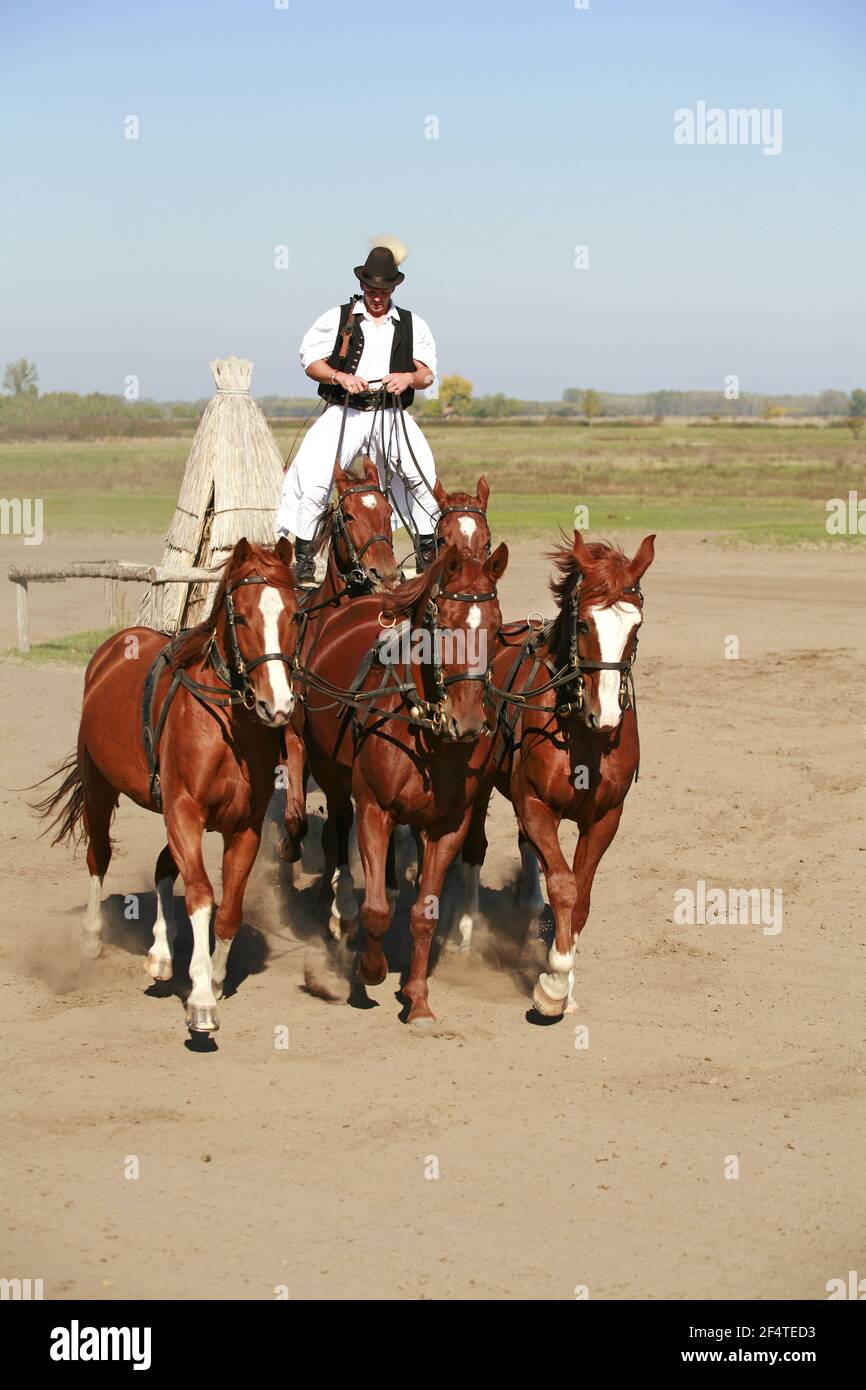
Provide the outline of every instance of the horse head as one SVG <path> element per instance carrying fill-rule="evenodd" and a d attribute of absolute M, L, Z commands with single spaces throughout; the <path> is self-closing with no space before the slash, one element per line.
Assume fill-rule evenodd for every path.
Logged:
<path fill-rule="evenodd" d="M 266 725 L 276 728 L 286 725 L 292 715 L 295 699 L 292 681 L 292 669 L 299 629 L 294 617 L 298 610 L 298 596 L 292 568 L 294 550 L 288 539 L 282 537 L 271 550 L 241 538 L 226 562 L 212 611 L 212 640 L 233 684 L 241 684 L 245 704 Z"/>
<path fill-rule="evenodd" d="M 438 733 L 452 741 L 473 742 L 487 730 L 485 700 L 496 640 L 503 624 L 496 585 L 508 564 L 508 548 L 503 542 L 490 556 L 482 558 L 461 553 L 456 546 L 449 546 L 432 570 L 438 585 L 436 593 L 427 600 L 426 613 L 432 625 L 432 660 L 425 669 L 428 689 L 438 713 Z"/>
<path fill-rule="evenodd" d="M 551 553 L 562 576 L 550 584 L 561 611 L 551 638 L 560 670 L 573 669 L 575 677 L 561 688 L 568 703 L 563 711 L 581 718 L 588 729 L 609 734 L 618 727 L 628 702 L 628 685 L 642 618 L 643 599 L 639 582 L 654 558 L 654 534 L 645 537 L 633 559 L 604 542 L 585 543 L 580 532 L 575 530 L 572 548 L 565 546 Z"/>
<path fill-rule="evenodd" d="M 435 532 L 436 551 L 440 553 L 453 544 L 463 553 L 481 558 L 490 554 L 492 540 L 487 518 L 487 504 L 489 496 L 489 487 L 483 475 L 479 478 L 475 494 L 460 492 L 447 493 L 438 478 L 433 490 L 440 512 Z"/>
<path fill-rule="evenodd" d="M 334 506 L 323 514 L 323 522 L 313 543 L 313 553 L 321 549 L 327 537 L 331 539 L 331 556 L 339 572 L 358 589 L 369 587 L 374 593 L 392 589 L 400 579 L 393 548 L 392 509 L 381 487 L 376 465 L 367 456 L 363 460 L 363 478 L 358 480 L 336 463 L 333 474 L 333 483 L 337 494 Z"/>

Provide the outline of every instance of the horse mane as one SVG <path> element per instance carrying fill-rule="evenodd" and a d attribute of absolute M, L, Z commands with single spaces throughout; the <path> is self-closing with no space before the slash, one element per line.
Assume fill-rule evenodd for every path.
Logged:
<path fill-rule="evenodd" d="M 277 587 L 295 590 L 296 586 L 292 567 L 280 561 L 272 550 L 248 542 L 250 552 L 242 562 L 233 564 L 234 552 L 226 558 L 209 616 L 200 623 L 183 633 L 175 642 L 170 659 L 170 669 L 174 671 L 186 668 L 202 658 L 208 642 L 215 631 L 225 594 L 230 584 L 258 573 L 267 583 Z"/>
<path fill-rule="evenodd" d="M 584 573 L 574 555 L 572 546 L 563 532 L 563 544 L 547 552 L 547 557 L 553 561 L 561 576 L 550 580 L 550 589 L 561 611 L 573 592 L 578 575 L 582 575 L 581 599 L 595 606 L 612 607 L 631 583 L 629 558 L 620 550 L 607 542 L 590 542 L 586 545 L 594 561 L 589 573 Z"/>
<path fill-rule="evenodd" d="M 439 578 L 444 562 L 444 557 L 440 557 L 425 571 L 382 595 L 382 610 L 384 614 L 400 619 L 413 616 L 422 598 L 431 591 L 434 583 Z"/>
<path fill-rule="evenodd" d="M 310 544 L 310 555 L 317 556 L 331 544 L 334 526 L 334 513 L 331 505 L 326 505 L 319 517 Z"/>

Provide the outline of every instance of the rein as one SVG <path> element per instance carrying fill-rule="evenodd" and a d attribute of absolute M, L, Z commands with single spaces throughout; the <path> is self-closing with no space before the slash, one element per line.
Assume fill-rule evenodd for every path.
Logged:
<path fill-rule="evenodd" d="M 361 561 L 368 548 L 379 540 L 391 545 L 391 536 L 383 533 L 376 533 L 367 540 L 359 550 L 355 545 L 349 532 L 347 521 L 342 511 L 342 499 L 355 494 L 375 492 L 385 496 L 378 484 L 370 483 L 359 483 L 343 491 L 333 511 L 333 536 L 342 542 L 346 551 L 350 568 L 348 573 L 344 572 L 348 587 L 355 586 L 360 587 L 366 584 L 368 578 L 361 565 Z"/>
<path fill-rule="evenodd" d="M 169 665 L 175 645 L 174 639 L 158 653 L 149 670 L 144 684 L 142 703 L 142 737 L 150 775 L 149 786 L 150 794 L 158 810 L 162 809 L 158 756 L 159 744 L 169 710 L 179 688 L 183 688 L 203 705 L 227 708 L 240 705 L 251 712 L 255 707 L 256 697 L 248 675 L 263 663 L 276 660 L 284 662 L 292 674 L 297 656 L 280 651 L 265 653 L 250 660 L 243 657 L 237 638 L 238 616 L 235 612 L 232 594 L 237 588 L 251 584 L 267 585 L 269 581 L 257 574 L 233 582 L 224 592 L 222 602 L 225 606 L 229 644 L 228 661 L 223 657 L 216 644 L 216 630 L 212 633 L 205 647 L 202 660 L 205 667 L 209 665 L 223 684 L 220 688 L 192 679 L 183 668 L 174 672 L 155 726 L 152 719 L 156 690 L 163 666 Z"/>
<path fill-rule="evenodd" d="M 405 415 L 402 400 L 398 396 L 390 407 L 386 401 L 387 393 L 380 380 L 377 390 L 365 394 L 374 398 L 371 426 L 367 438 L 368 442 L 372 442 L 378 419 L 381 433 L 381 446 L 385 472 L 385 490 L 406 532 L 412 539 L 414 548 L 418 551 L 419 534 L 411 518 L 404 516 L 389 485 L 392 471 L 400 478 L 408 492 L 415 496 L 418 490 L 418 484 L 407 479 L 403 470 L 400 449 L 400 436 L 396 429 L 398 409 L 403 434 L 409 454 L 415 466 L 420 480 L 435 503 L 435 494 L 414 453 L 405 424 Z M 343 403 L 340 429 L 336 451 L 335 464 L 341 460 L 348 411 L 352 397 L 347 393 Z M 385 437 L 385 413 L 388 408 L 392 411 L 392 422 L 387 443 Z M 391 451 L 396 442 L 396 454 L 392 468 Z M 431 519 L 434 514 L 422 508 Z"/>
<path fill-rule="evenodd" d="M 341 688 L 296 663 L 294 670 L 296 680 L 306 684 L 314 691 L 331 699 L 332 705 L 312 708 L 316 714 L 340 704 L 364 715 L 363 724 L 373 715 L 383 719 L 397 719 L 441 735 L 445 734 L 445 717 L 444 708 L 447 688 L 460 682 L 479 680 L 490 686 L 492 657 L 483 671 L 444 673 L 438 658 L 439 647 L 438 602 L 441 598 L 476 604 L 497 599 L 496 586 L 487 592 L 472 594 L 442 590 L 428 602 L 422 623 L 432 634 L 433 660 L 430 667 L 437 697 L 429 701 L 419 690 L 412 671 L 411 654 L 406 655 L 403 681 L 389 681 L 394 669 L 391 663 L 386 663 L 382 682 L 375 689 L 367 691 L 360 688 L 380 650 L 381 636 L 363 657 L 352 683 L 348 689 Z M 383 709 L 372 703 L 381 696 L 409 697 L 409 713 Z M 384 630 L 397 629 L 395 621 L 387 627 L 382 623 Z"/>
<path fill-rule="evenodd" d="M 618 670 L 621 677 L 619 695 L 620 710 L 625 711 L 631 705 L 637 713 L 633 668 L 637 652 L 638 632 L 635 633 L 632 655 L 629 660 L 615 661 L 597 661 L 581 658 L 579 647 L 579 633 L 588 627 L 579 617 L 580 593 L 584 577 L 579 573 L 570 599 L 571 627 L 567 659 L 544 684 L 531 690 L 533 696 L 572 685 L 576 687 L 573 699 L 556 705 L 556 713 L 562 717 L 582 710 L 585 698 L 584 673 L 606 670 Z M 515 679 L 523 662 L 531 652 L 535 652 L 550 635 L 551 625 L 543 626 L 525 639 L 516 663 L 509 675 L 509 684 Z M 546 706 L 530 704 L 527 697 L 519 695 L 511 690 L 490 686 L 491 692 L 504 703 L 510 703 L 529 710 L 548 711 Z M 637 596 L 641 611 L 645 602 L 639 582 L 621 590 L 621 594 L 633 594 Z"/>

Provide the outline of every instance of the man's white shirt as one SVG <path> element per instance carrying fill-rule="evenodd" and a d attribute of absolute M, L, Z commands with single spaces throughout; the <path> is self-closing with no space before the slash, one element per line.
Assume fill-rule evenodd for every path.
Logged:
<path fill-rule="evenodd" d="M 389 373 L 395 320 L 401 315 L 399 309 L 392 302 L 386 314 L 377 319 L 368 314 L 363 300 L 359 300 L 353 310 L 354 314 L 361 315 L 363 323 L 364 348 L 355 374 L 370 382 L 378 380 Z M 329 358 L 333 350 L 340 324 L 340 307 L 336 306 L 321 316 L 306 333 L 300 346 L 300 360 L 305 371 L 313 361 Z M 426 366 L 435 377 L 437 368 L 435 341 L 427 322 L 413 312 L 413 357 Z"/>

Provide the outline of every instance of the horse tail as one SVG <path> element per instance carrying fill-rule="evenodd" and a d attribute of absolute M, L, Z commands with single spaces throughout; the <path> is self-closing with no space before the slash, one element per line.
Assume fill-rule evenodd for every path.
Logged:
<path fill-rule="evenodd" d="M 56 789 L 30 806 L 42 820 L 48 822 L 43 833 L 55 832 L 50 844 L 57 845 L 65 843 L 80 844 L 84 838 L 83 816 L 85 799 L 81 770 L 77 754 L 73 754 L 58 768 L 41 781 L 46 782 L 62 776 L 62 781 Z"/>

